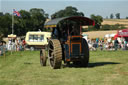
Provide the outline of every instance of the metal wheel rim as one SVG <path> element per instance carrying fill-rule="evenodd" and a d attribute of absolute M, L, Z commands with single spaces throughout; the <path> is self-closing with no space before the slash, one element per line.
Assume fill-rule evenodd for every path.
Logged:
<path fill-rule="evenodd" d="M 49 42 L 49 49 L 48 49 L 49 61 L 52 68 L 54 65 L 54 50 L 53 43 L 51 42 Z"/>

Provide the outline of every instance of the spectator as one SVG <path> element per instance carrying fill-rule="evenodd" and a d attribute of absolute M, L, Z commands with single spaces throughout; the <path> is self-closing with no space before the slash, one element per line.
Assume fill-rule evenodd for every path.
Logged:
<path fill-rule="evenodd" d="M 2 45 L 2 42 L 0 42 L 0 57 L 2 53 L 1 47 Z"/>
<path fill-rule="evenodd" d="M 24 39 L 23 38 L 22 43 L 23 50 L 25 50 L 25 47 L 26 43 Z"/>
<path fill-rule="evenodd" d="M 102 39 L 99 43 L 100 50 L 103 50 L 103 44 Z"/>
<path fill-rule="evenodd" d="M 7 51 L 6 46 L 6 42 L 4 41 L 0 41 L 0 56 L 6 52 Z"/>
<path fill-rule="evenodd" d="M 98 48 L 99 38 L 96 38 L 96 43 L 95 41 L 96 47 L 97 48 Z"/>
<path fill-rule="evenodd" d="M 118 43 L 119 43 L 117 39 L 117 37 L 114 42 L 114 47 L 116 51 L 118 47 Z"/>
<path fill-rule="evenodd" d="M 124 44 L 124 50 L 127 50 L 127 41 L 125 39 Z"/>
<path fill-rule="evenodd" d="M 9 39 L 8 46 L 8 50 L 11 50 L 12 48 L 12 41 L 13 40 Z"/>
<path fill-rule="evenodd" d="M 124 50 L 124 42 L 122 40 L 121 45 L 121 49 Z"/>

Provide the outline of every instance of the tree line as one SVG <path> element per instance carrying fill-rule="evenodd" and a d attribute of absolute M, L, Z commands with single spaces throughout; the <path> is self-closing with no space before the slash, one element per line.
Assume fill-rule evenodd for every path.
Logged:
<path fill-rule="evenodd" d="M 116 19 L 120 19 L 120 13 L 116 13 L 115 15 Z M 114 13 L 110 14 L 110 19 L 113 19 L 114 18 L 114 14 L 112 14 Z"/>
<path fill-rule="evenodd" d="M 33 8 L 28 11 L 24 10 L 20 10 L 19 12 L 21 15 L 21 17 L 14 16 L 14 34 L 16 34 L 18 36 L 23 36 L 27 33 L 25 32 L 32 31 L 36 31 L 40 30 L 38 29 L 43 30 L 44 24 L 46 20 L 46 18 L 47 20 L 49 16 L 43 9 Z M 0 36 L 5 36 L 5 37 L 9 34 L 11 34 L 12 30 L 12 14 L 7 13 L 3 14 L 1 11 L 0 16 Z M 70 7 L 67 7 L 63 10 L 58 11 L 51 15 L 52 19 L 65 16 L 83 16 L 85 15 L 81 12 L 78 12 L 77 8 L 69 6 Z"/>
<path fill-rule="evenodd" d="M 45 21 L 48 16 L 48 13 L 47 15 L 43 9 L 32 8 L 34 9 L 30 9 L 30 11 L 22 10 L 19 11 L 19 12 L 21 15 L 21 17 L 14 16 L 14 34 L 19 35 L 17 36 L 22 36 L 26 34 L 26 32 L 31 31 L 37 31 L 38 29 L 42 29 Z M 6 35 L 11 34 L 12 30 L 12 15 L 8 13 L 3 14 L 2 12 L 0 15 L 0 33 L 4 35 L 2 36 L 8 36 Z"/>
<path fill-rule="evenodd" d="M 25 32 L 32 31 L 38 31 L 39 29 L 41 30 L 45 29 L 43 28 L 44 26 L 44 24 L 47 18 L 48 20 L 49 16 L 43 9 L 35 8 L 33 8 L 28 11 L 24 10 L 20 10 L 19 12 L 21 15 L 21 17 L 14 16 L 14 34 L 16 34 L 18 36 L 23 36 L 27 33 Z M 3 14 L 1 11 L 0 16 L 0 37 L 7 37 L 7 35 L 12 33 L 12 14 L 7 13 Z M 60 17 L 73 16 L 85 16 L 83 12 L 79 12 L 77 8 L 76 7 L 68 6 L 69 7 L 64 8 L 66 9 L 60 10 L 56 12 L 51 15 L 51 19 L 60 18 Z M 97 30 L 101 28 L 101 24 L 103 21 L 103 17 L 99 15 L 96 15 L 92 14 L 91 16 L 90 14 L 91 20 L 92 18 L 95 22 L 94 30 L 95 29 Z"/>

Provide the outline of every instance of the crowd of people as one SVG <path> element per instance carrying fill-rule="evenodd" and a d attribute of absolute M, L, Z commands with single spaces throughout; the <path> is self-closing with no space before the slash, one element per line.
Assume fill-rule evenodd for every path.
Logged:
<path fill-rule="evenodd" d="M 94 39 L 90 39 L 88 38 L 87 40 L 89 48 L 89 49 L 93 51 L 94 50 L 100 49 L 101 50 L 120 50 L 118 49 L 124 50 L 128 50 L 128 43 L 125 38 L 120 38 L 120 40 L 119 40 L 116 38 L 115 40 L 111 39 L 106 39 L 104 38 L 100 39 L 98 38 Z M 22 39 L 18 38 L 20 39 L 9 39 L 8 43 L 6 45 L 6 42 L 0 42 L 0 55 L 4 53 L 4 51 L 8 50 L 19 51 L 25 50 L 26 46 L 25 40 L 21 38 Z"/>
<path fill-rule="evenodd" d="M 7 45 L 7 48 L 8 50 L 19 51 L 25 50 L 25 44 L 26 44 L 24 39 L 9 39 L 9 41 Z"/>
<path fill-rule="evenodd" d="M 124 50 L 128 50 L 128 43 L 125 39 L 121 39 L 121 40 L 120 42 L 117 38 L 114 40 L 110 39 L 112 40 L 103 39 L 105 38 L 101 39 L 98 38 L 94 39 L 87 39 L 87 40 L 89 47 L 90 50 L 98 50 L 96 49 L 105 50 L 118 50 L 119 49 Z"/>
<path fill-rule="evenodd" d="M 0 57 L 2 55 L 7 51 L 22 51 L 26 49 L 26 43 L 24 39 L 25 38 L 18 38 L 20 39 L 14 38 L 16 39 L 9 38 L 9 40 L 7 44 L 5 41 L 0 41 Z"/>
<path fill-rule="evenodd" d="M 6 52 L 7 51 L 6 46 L 6 42 L 2 41 L 0 41 L 0 56 Z"/>

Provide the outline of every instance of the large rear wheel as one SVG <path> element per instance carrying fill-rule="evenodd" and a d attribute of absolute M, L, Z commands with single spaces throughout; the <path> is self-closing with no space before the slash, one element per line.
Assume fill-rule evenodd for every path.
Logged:
<path fill-rule="evenodd" d="M 55 39 L 53 39 L 49 41 L 48 48 L 48 54 L 50 65 L 53 69 L 57 69 L 61 68 L 62 56 L 62 48 L 60 43 L 59 40 Z"/>
<path fill-rule="evenodd" d="M 81 66 L 83 67 L 87 67 L 89 62 L 89 49 L 87 41 L 84 39 L 82 39 L 82 52 L 84 55 L 81 59 Z"/>

